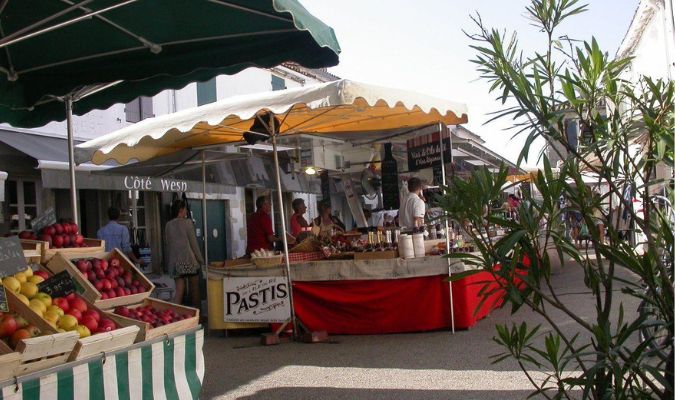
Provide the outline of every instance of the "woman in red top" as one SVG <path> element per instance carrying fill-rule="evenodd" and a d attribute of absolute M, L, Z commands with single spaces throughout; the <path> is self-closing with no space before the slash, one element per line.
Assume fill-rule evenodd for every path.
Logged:
<path fill-rule="evenodd" d="M 292 207 L 294 211 L 290 218 L 290 223 L 291 233 L 295 238 L 304 230 L 302 229 L 309 227 L 309 224 L 303 216 L 306 213 L 307 209 L 303 199 L 299 198 L 295 198 L 292 203 Z"/>
<path fill-rule="evenodd" d="M 263 249 L 268 250 L 272 250 L 277 239 L 274 234 L 271 216 L 271 204 L 269 200 L 266 196 L 261 196 L 256 199 L 256 205 L 257 211 L 248 218 L 247 225 L 247 254 L 251 254 L 253 251 Z"/>

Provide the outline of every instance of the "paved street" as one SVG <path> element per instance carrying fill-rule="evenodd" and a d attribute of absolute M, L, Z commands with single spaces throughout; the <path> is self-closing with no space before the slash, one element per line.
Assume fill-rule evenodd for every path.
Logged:
<path fill-rule="evenodd" d="M 495 324 L 524 320 L 535 322 L 542 320 L 528 310 L 519 311 L 515 318 L 511 318 L 509 310 L 503 309 L 494 312 L 471 330 L 452 334 L 448 331 L 425 333 L 370 336 L 332 336 L 330 344 L 315 344 L 289 343 L 267 347 L 259 346 L 259 336 L 234 337 L 226 338 L 216 335 L 207 338 L 205 345 L 206 373 L 202 395 L 204 399 L 474 399 L 524 399 L 531 390 L 531 386 L 513 361 L 508 360 L 496 365 L 491 364 L 489 356 L 499 352 L 500 348 L 492 341 Z M 578 267 L 567 265 L 560 274 L 554 275 L 554 281 L 568 306 L 587 318 L 592 315 L 594 302 L 583 286 L 583 277 Z M 558 313 L 551 316 L 568 332 L 574 328 L 573 322 Z M 626 312 L 633 312 L 637 306 L 635 301 L 623 305 Z"/>

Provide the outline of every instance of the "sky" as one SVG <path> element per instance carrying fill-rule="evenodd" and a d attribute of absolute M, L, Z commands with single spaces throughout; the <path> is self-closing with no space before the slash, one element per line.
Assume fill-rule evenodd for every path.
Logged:
<path fill-rule="evenodd" d="M 511 124 L 505 119 L 485 125 L 490 113 L 500 109 L 500 102 L 494 101 L 495 95 L 488 93 L 488 85 L 479 79 L 474 64 L 470 61 L 476 52 L 469 47 L 471 40 L 462 32 L 476 33 L 476 27 L 469 16 L 479 13 L 486 27 L 516 31 L 524 51 L 543 50 L 547 40 L 525 17 L 526 0 L 389 0 L 385 1 L 363 0 L 301 0 L 302 4 L 314 15 L 334 29 L 342 50 L 339 65 L 328 70 L 342 78 L 390 87 L 405 89 L 467 104 L 469 112 L 467 128 L 482 136 L 488 147 L 515 162 L 522 148 L 523 139 L 512 139 L 513 131 L 505 131 Z M 594 36 L 601 48 L 611 56 L 615 54 L 627 30 L 638 4 L 638 0 L 587 0 L 588 11 L 570 19 L 561 26 L 559 34 L 582 40 L 589 40 Z M 536 165 L 536 159 L 530 158 L 526 165 Z"/>

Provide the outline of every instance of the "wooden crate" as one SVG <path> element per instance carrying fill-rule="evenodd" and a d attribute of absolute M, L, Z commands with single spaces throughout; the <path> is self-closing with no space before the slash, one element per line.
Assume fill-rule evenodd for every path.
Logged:
<path fill-rule="evenodd" d="M 68 359 L 79 337 L 76 332 L 57 333 L 56 329 L 35 313 L 12 293 L 7 291 L 7 298 L 10 310 L 25 318 L 29 324 L 33 325 L 42 331 L 43 335 L 35 338 L 25 339 L 18 343 L 15 351 L 0 340 L 0 365 L 4 366 L 0 370 L 0 379 L 28 374 L 65 363 Z M 9 367 L 4 367 L 6 362 Z"/>
<path fill-rule="evenodd" d="M 64 248 L 48 248 L 43 251 L 42 262 L 44 264 L 49 262 L 57 253 L 61 253 L 67 258 L 71 259 L 84 257 L 94 252 L 105 252 L 105 241 L 103 240 L 89 238 L 85 238 L 84 241 L 86 247 Z"/>
<path fill-rule="evenodd" d="M 112 313 L 109 314 L 115 322 L 121 324 L 127 324 L 131 323 L 141 328 L 135 341 L 138 342 L 148 340 L 165 335 L 169 335 L 191 329 L 195 327 L 199 324 L 199 310 L 194 308 L 175 304 L 152 298 L 147 298 L 141 303 L 128 307 L 131 309 L 144 306 L 149 305 L 159 310 L 172 309 L 178 313 L 191 315 L 192 317 L 180 321 L 154 328 L 150 324 L 131 318 L 126 317 Z"/>
<path fill-rule="evenodd" d="M 24 239 L 20 240 L 24 255 L 26 259 L 27 263 L 34 263 L 38 264 L 42 262 L 43 255 L 48 248 L 49 250 L 49 243 L 45 241 L 34 240 Z"/>
<path fill-rule="evenodd" d="M 393 259 L 398 258 L 398 252 L 394 250 L 389 251 L 385 251 L 363 252 L 354 252 L 354 260 L 370 260 L 389 259 Z"/>
<path fill-rule="evenodd" d="M 132 324 L 126 327 L 122 327 L 110 332 L 96 334 L 86 338 L 79 339 L 75 345 L 74 349 L 67 361 L 73 361 L 89 357 L 104 352 L 111 352 L 131 346 L 135 341 L 140 330 L 138 326 Z M 114 319 L 108 315 L 105 316 L 109 318 Z M 115 321 L 116 324 L 121 325 L 119 322 Z"/>
<path fill-rule="evenodd" d="M 75 280 L 82 288 L 83 292 L 79 293 L 85 300 L 101 309 L 108 310 L 121 305 L 125 305 L 134 304 L 142 301 L 149 296 L 154 289 L 154 284 L 142 274 L 128 258 L 118 249 L 113 249 L 113 251 L 108 253 L 104 252 L 92 252 L 76 255 L 63 253 L 59 253 L 50 260 L 46 267 L 54 274 L 64 271 L 68 271 Z M 101 299 L 101 294 L 82 274 L 73 263 L 72 260 L 80 258 L 96 258 L 109 260 L 112 258 L 118 258 L 122 267 L 125 271 L 131 271 L 134 276 L 138 279 L 147 290 L 145 292 L 109 299 Z"/>

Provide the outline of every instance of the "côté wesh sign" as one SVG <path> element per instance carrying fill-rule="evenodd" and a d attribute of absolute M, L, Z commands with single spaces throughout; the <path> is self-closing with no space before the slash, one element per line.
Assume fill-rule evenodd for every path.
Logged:
<path fill-rule="evenodd" d="M 408 166 L 408 171 L 415 171 L 436 166 L 440 166 L 441 153 L 439 140 L 440 138 L 439 133 L 432 133 L 434 134 L 420 136 L 407 140 Z M 451 151 L 448 138 L 444 138 L 444 151 L 443 156 L 445 163 L 450 163 L 451 155 Z"/>
<path fill-rule="evenodd" d="M 254 277 L 250 278 L 226 277 L 223 281 L 224 309 L 224 322 L 247 322 L 266 323 L 283 322 L 290 318 L 290 305 L 288 284 L 284 277 Z"/>

